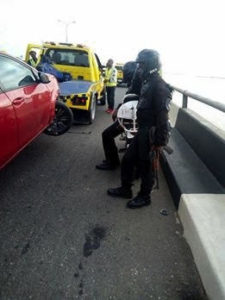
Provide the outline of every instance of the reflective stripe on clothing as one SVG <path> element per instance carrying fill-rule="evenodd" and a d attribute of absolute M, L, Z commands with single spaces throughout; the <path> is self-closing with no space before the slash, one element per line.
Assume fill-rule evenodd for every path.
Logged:
<path fill-rule="evenodd" d="M 113 67 L 109 69 L 107 68 L 106 67 L 105 78 L 107 80 L 106 85 L 108 87 L 112 87 L 117 85 L 117 69 Z"/>
<path fill-rule="evenodd" d="M 29 60 L 30 64 L 32 67 L 36 67 L 36 63 L 33 58 L 30 58 Z"/>

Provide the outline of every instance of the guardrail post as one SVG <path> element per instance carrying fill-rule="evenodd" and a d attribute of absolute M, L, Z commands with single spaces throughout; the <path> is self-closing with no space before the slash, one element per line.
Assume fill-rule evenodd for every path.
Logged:
<path fill-rule="evenodd" d="M 188 100 L 188 96 L 184 94 L 183 95 L 183 99 L 182 108 L 187 108 Z"/>

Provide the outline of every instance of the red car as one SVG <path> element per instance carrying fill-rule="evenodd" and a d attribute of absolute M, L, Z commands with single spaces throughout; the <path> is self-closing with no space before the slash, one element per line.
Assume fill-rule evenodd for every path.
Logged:
<path fill-rule="evenodd" d="M 48 134 L 53 135 L 58 135 L 62 134 L 68 130 L 72 123 L 72 114 L 64 104 L 57 101 L 59 90 L 57 81 L 53 76 L 38 72 L 36 70 L 20 60 L 6 54 L 0 52 L 0 169 L 2 168 L 28 144 L 43 131 Z"/>

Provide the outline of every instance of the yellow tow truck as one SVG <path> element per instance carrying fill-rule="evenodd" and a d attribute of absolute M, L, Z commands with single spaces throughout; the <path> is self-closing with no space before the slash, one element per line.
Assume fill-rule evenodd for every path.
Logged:
<path fill-rule="evenodd" d="M 120 85 L 123 83 L 123 64 L 121 63 L 117 63 L 115 66 L 115 67 L 117 70 L 117 84 Z"/>
<path fill-rule="evenodd" d="M 43 56 L 48 57 L 53 67 L 57 70 L 63 73 L 65 72 L 70 74 L 71 80 L 62 82 L 59 82 L 60 92 L 59 100 L 63 101 L 68 107 L 70 107 L 74 114 L 74 121 L 91 124 L 95 118 L 96 106 L 97 103 L 104 105 L 106 100 L 106 94 L 104 85 L 104 81 L 102 73 L 102 66 L 98 57 L 90 47 L 78 44 L 77 45 L 66 43 L 61 43 L 47 42 L 40 45 L 34 44 L 28 44 L 25 57 L 25 61 L 28 62 L 30 58 L 30 51 L 35 51 L 37 55 L 37 60 L 36 67 L 40 64 Z"/>

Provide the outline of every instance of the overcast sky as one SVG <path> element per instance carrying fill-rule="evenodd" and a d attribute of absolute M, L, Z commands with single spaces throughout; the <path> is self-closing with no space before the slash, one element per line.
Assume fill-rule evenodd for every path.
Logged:
<path fill-rule="evenodd" d="M 225 44 L 224 40 L 225 19 L 224 15 L 225 9 L 225 0 L 141 0 L 129 1 L 116 0 L 112 1 L 102 0 L 64 0 L 60 1 L 46 0 L 32 1 L 20 0 L 1 0 L 0 37 L 0 50 L 4 50 L 16 56 L 24 55 L 27 43 L 38 43 L 49 40 L 61 42 L 65 41 L 65 26 L 56 20 L 71 21 L 75 20 L 77 24 L 71 24 L 68 29 L 69 41 L 76 43 L 84 43 L 93 48 L 104 63 L 108 58 L 112 58 L 117 62 L 124 62 L 135 59 L 138 52 L 144 48 L 152 48 L 160 52 L 164 70 L 172 72 L 192 73 L 198 75 L 212 75 L 225 76 Z"/>

